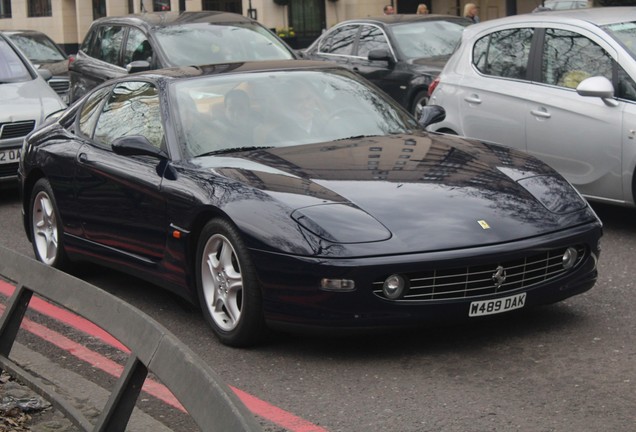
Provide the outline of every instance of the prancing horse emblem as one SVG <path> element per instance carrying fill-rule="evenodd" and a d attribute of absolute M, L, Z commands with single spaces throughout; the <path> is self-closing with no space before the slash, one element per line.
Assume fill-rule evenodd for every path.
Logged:
<path fill-rule="evenodd" d="M 505 268 L 502 266 L 498 266 L 495 273 L 493 273 L 492 278 L 492 280 L 494 284 L 497 289 L 501 287 L 505 281 L 507 276 Z"/>

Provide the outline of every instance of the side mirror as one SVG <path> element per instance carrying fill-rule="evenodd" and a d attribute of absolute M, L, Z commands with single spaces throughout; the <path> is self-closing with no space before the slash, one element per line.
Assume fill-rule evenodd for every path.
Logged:
<path fill-rule="evenodd" d="M 418 120 L 418 124 L 424 129 L 430 125 L 443 121 L 445 119 L 446 113 L 444 108 L 440 106 L 436 105 L 427 105 L 422 107 L 421 114 Z"/>
<path fill-rule="evenodd" d="M 52 74 L 49 70 L 40 68 L 37 71 L 38 73 L 45 81 L 49 81 L 52 77 L 53 76 Z"/>
<path fill-rule="evenodd" d="M 390 64 L 394 64 L 394 60 L 389 50 L 385 49 L 374 49 L 369 52 L 368 56 L 368 60 L 371 61 L 386 61 Z"/>
<path fill-rule="evenodd" d="M 618 102 L 614 100 L 614 88 L 612 83 L 607 78 L 600 76 L 595 76 L 583 80 L 576 88 L 577 93 L 581 96 L 588 97 L 600 97 L 606 105 L 614 107 L 618 106 Z"/>
<path fill-rule="evenodd" d="M 127 68 L 128 73 L 133 73 L 147 71 L 151 69 L 151 66 L 149 62 L 144 60 L 136 60 L 126 65 L 126 70 Z"/>
<path fill-rule="evenodd" d="M 167 159 L 168 155 L 162 150 L 153 145 L 145 136 L 139 135 L 132 135 L 130 136 L 126 136 L 115 139 L 112 144 L 112 149 L 116 154 L 124 156 L 133 156 L 142 155 L 154 157 L 161 159 Z"/>

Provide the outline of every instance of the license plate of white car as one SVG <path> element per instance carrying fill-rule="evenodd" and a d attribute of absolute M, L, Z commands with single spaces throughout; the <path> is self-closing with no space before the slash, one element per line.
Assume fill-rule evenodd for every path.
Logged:
<path fill-rule="evenodd" d="M 5 150 L 0 150 L 0 164 L 5 164 L 18 162 L 20 157 L 20 149 L 7 149 Z"/>
<path fill-rule="evenodd" d="M 489 300 L 471 302 L 469 310 L 469 317 L 488 315 L 506 312 L 512 310 L 524 307 L 526 298 L 526 293 L 523 293 L 512 296 Z"/>

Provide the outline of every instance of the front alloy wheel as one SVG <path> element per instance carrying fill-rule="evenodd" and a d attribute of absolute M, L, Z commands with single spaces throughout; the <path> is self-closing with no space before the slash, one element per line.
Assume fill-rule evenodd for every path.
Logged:
<path fill-rule="evenodd" d="M 235 227 L 225 220 L 217 219 L 209 222 L 204 228 L 199 239 L 197 268 L 199 295 L 204 315 L 216 334 L 223 343 L 234 346 L 245 346 L 253 343 L 259 338 L 263 327 L 260 288 L 257 283 L 248 254 Z"/>
<path fill-rule="evenodd" d="M 33 247 L 36 258 L 43 263 L 53 267 L 60 268 L 65 267 L 67 260 L 61 243 L 60 226 L 60 221 L 55 200 L 48 180 L 44 179 L 40 179 L 35 185 L 32 192 L 31 207 L 31 230 Z"/>

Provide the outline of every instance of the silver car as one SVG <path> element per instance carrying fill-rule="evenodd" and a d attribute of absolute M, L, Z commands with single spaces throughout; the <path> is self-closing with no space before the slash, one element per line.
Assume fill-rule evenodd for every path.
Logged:
<path fill-rule="evenodd" d="M 0 185 L 14 184 L 17 188 L 17 170 L 23 138 L 38 126 L 43 123 L 47 116 L 66 107 L 59 97 L 27 59 L 4 35 L 0 34 Z M 47 78 L 52 77 L 49 71 L 40 72 Z"/>
<path fill-rule="evenodd" d="M 544 160 L 562 174 L 588 199 L 634 207 L 636 200 L 636 8 L 608 7 L 568 11 L 542 12 L 499 19 L 472 26 L 465 30 L 460 47 L 451 58 L 434 86 L 431 103 L 443 106 L 447 113 L 445 120 L 432 126 L 434 130 L 499 143 L 524 150 Z"/>

